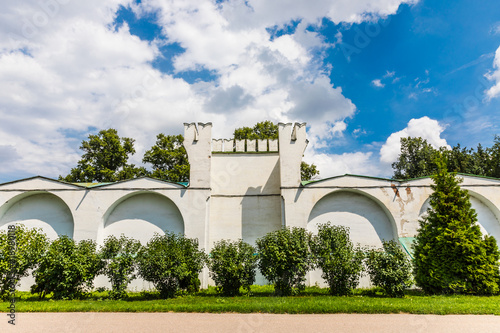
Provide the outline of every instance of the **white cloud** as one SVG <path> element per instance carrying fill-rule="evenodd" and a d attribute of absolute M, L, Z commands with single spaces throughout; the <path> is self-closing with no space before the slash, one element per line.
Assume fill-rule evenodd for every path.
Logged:
<path fill-rule="evenodd" d="M 320 67 L 322 51 L 329 46 L 317 33 L 306 30 L 309 23 L 317 23 L 325 16 L 336 22 L 357 22 L 394 14 L 401 3 L 413 3 L 413 0 L 382 0 L 296 1 L 230 0 L 218 5 L 209 0 L 144 0 L 140 5 L 130 0 L 92 0 L 82 1 L 60 0 L 3 1 L 0 16 L 0 141 L 0 175 L 18 173 L 41 174 L 52 177 L 66 173 L 74 166 L 81 153 L 78 149 L 81 140 L 86 137 L 90 128 L 116 128 L 120 135 L 136 138 L 137 153 L 132 162 L 140 163 L 143 151 L 153 144 L 156 133 L 180 133 L 184 121 L 213 121 L 215 136 L 229 136 L 234 128 L 269 119 L 275 121 L 307 121 L 311 126 L 310 133 L 318 144 L 345 131 L 345 119 L 354 116 L 357 107 L 343 95 L 341 88 L 332 86 L 328 73 Z M 113 24 L 119 5 L 131 6 L 138 15 L 155 12 L 168 42 L 178 42 L 186 51 L 173 59 L 175 71 L 210 69 L 217 77 L 216 81 L 191 83 L 155 70 L 150 64 L 160 56 L 159 48 L 161 41 L 148 42 L 131 35 L 126 23 L 116 31 Z M 294 33 L 271 39 L 266 28 L 288 24 L 295 19 L 301 20 Z M 363 161 L 362 155 L 354 155 L 356 160 Z"/>
<path fill-rule="evenodd" d="M 379 175 L 380 173 L 377 161 L 373 161 L 372 153 L 370 152 L 365 153 L 361 152 L 338 154 L 317 153 L 313 150 L 307 149 L 304 158 L 306 162 L 315 164 L 320 172 L 319 178 L 326 178 L 345 174 L 366 175 Z"/>
<path fill-rule="evenodd" d="M 223 3 L 224 14 L 233 22 L 240 27 L 245 26 L 256 26 L 266 27 L 274 25 L 282 25 L 287 23 L 291 20 L 301 19 L 309 23 L 315 23 L 319 22 L 321 18 L 326 17 L 336 23 L 344 22 L 351 23 L 358 23 L 365 20 L 369 20 L 378 17 L 385 17 L 396 12 L 401 3 L 413 4 L 418 2 L 418 0 L 339 0 L 335 1 L 327 0 L 303 1 L 273 0 L 275 1 L 261 0 L 229 0 Z M 242 6 L 243 2 L 248 5 Z"/>
<path fill-rule="evenodd" d="M 372 81 L 372 85 L 376 87 L 381 88 L 385 87 L 385 84 L 382 83 L 380 79 L 375 79 Z"/>
<path fill-rule="evenodd" d="M 500 46 L 496 51 L 493 65 L 494 71 L 493 71 L 485 76 L 489 79 L 489 80 L 494 82 L 494 86 L 493 86 L 486 91 L 487 98 L 491 100 L 492 99 L 497 97 L 500 96 Z"/>
<path fill-rule="evenodd" d="M 403 137 L 420 137 L 424 139 L 435 148 L 438 148 L 444 146 L 449 147 L 445 139 L 441 138 L 441 134 L 445 128 L 436 120 L 431 119 L 427 117 L 423 117 L 418 119 L 411 119 L 405 129 L 391 134 L 386 141 L 380 150 L 380 159 L 382 163 L 391 163 L 397 160 L 400 153 L 401 145 L 399 140 Z"/>

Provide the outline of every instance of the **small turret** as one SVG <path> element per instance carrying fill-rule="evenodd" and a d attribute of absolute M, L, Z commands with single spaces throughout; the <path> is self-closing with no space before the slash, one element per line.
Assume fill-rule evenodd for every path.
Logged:
<path fill-rule="evenodd" d="M 212 138 L 211 133 L 212 127 L 212 123 L 184 123 L 184 147 L 185 147 L 190 165 L 190 187 L 195 187 L 210 188 L 211 162 L 212 149 L 211 144 Z"/>
<path fill-rule="evenodd" d="M 308 142 L 306 138 L 306 123 L 295 123 L 293 126 L 292 123 L 279 123 L 279 143 L 280 165 L 281 187 L 295 187 L 300 185 L 301 179 L 301 172 L 300 168 L 302 160 L 303 154 L 307 146 Z"/>

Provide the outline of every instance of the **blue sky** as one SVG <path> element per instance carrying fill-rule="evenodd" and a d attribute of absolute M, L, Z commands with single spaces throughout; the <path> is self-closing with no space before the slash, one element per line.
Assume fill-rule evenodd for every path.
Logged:
<path fill-rule="evenodd" d="M 0 16 L 0 183 L 39 174 L 53 178 L 68 173 L 80 158 L 79 144 L 90 134 L 106 128 L 115 127 L 120 135 L 135 138 L 137 152 L 130 161 L 140 165 L 143 152 L 153 144 L 157 133 L 173 134 L 182 133 L 182 122 L 213 121 L 213 137 L 230 137 L 233 129 L 267 119 L 276 122 L 307 122 L 310 143 L 304 157 L 306 161 L 317 164 L 323 177 L 349 173 L 388 177 L 392 174 L 390 164 L 397 157 L 400 136 L 422 136 L 435 146 L 475 146 L 479 143 L 489 147 L 499 130 L 500 91 L 500 7 L 495 0 L 476 1 L 384 0 L 319 0 L 315 1 L 211 0 L 90 0 L 82 2 L 68 0 L 18 1 L 7 0 Z"/>

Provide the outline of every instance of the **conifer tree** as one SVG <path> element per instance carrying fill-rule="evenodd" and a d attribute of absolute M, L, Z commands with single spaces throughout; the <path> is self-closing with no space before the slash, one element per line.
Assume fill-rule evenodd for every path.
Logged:
<path fill-rule="evenodd" d="M 468 192 L 459 186 L 462 180 L 453 173 L 448 173 L 446 162 L 440 153 L 437 162 L 438 172 L 432 178 L 435 183 L 431 186 L 434 191 L 430 198 L 430 207 L 428 211 L 428 215 L 419 221 L 420 225 L 414 246 L 414 269 L 416 283 L 427 293 L 436 294 L 464 293 L 471 294 L 495 294 L 499 292 L 500 277 L 499 270 L 499 253 L 496 241 L 492 236 L 483 236 L 477 223 L 477 215 L 471 205 Z"/>

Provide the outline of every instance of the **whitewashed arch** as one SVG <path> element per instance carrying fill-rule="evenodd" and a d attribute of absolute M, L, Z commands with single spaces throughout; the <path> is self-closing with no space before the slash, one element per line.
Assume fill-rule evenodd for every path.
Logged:
<path fill-rule="evenodd" d="M 62 235 L 68 236 L 72 238 L 74 233 L 74 220 L 71 211 L 65 202 L 60 198 L 54 194 L 42 191 L 26 192 L 11 199 L 0 208 L 0 229 L 7 229 L 9 225 L 16 224 L 22 224 L 29 228 L 41 228 L 48 238 L 53 240 Z"/>
<path fill-rule="evenodd" d="M 163 234 L 167 231 L 177 233 L 184 234 L 184 220 L 178 208 L 173 201 L 165 196 L 155 192 L 145 191 L 139 191 L 127 195 L 116 201 L 107 211 L 104 215 L 101 227 L 98 234 L 98 243 L 102 244 L 105 238 L 111 235 L 119 237 L 121 234 L 139 240 L 144 246 L 155 233 Z"/>
<path fill-rule="evenodd" d="M 330 193 L 322 197 L 314 206 L 309 215 L 307 229 L 313 233 L 317 233 L 317 226 L 322 223 L 330 222 L 334 225 L 341 225 L 349 227 L 350 231 L 350 237 L 354 244 L 359 243 L 363 246 L 378 247 L 382 247 L 382 240 L 390 240 L 397 239 L 397 231 L 394 219 L 386 207 L 377 199 L 359 190 L 339 190 Z"/>
<path fill-rule="evenodd" d="M 324 223 L 331 222 L 332 225 L 340 225 L 349 227 L 351 240 L 354 245 L 359 244 L 362 246 L 375 247 L 379 248 L 382 247 L 382 240 L 397 240 L 397 230 L 393 217 L 385 206 L 375 198 L 359 190 L 339 190 L 330 193 L 322 197 L 314 206 L 310 213 L 308 220 L 307 229 L 316 235 L 318 229 L 318 225 Z M 327 286 L 321 276 L 322 272 L 319 268 L 309 273 L 309 285 L 317 284 L 324 287 Z M 360 280 L 360 287 L 367 287 L 371 286 L 369 277 L 365 277 Z"/>

